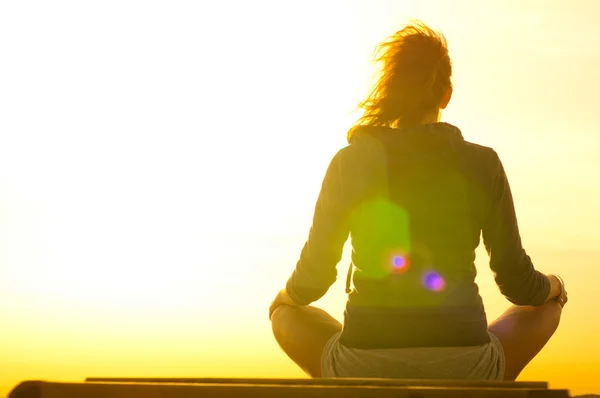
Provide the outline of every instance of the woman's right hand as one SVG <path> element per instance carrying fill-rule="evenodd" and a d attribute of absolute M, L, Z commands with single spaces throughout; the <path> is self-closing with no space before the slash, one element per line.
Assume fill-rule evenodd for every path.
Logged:
<path fill-rule="evenodd" d="M 562 308 L 566 304 L 568 300 L 568 296 L 565 288 L 563 280 L 558 276 L 551 273 L 548 277 L 550 281 L 551 287 L 549 296 L 547 301 L 554 300 L 558 301 Z"/>

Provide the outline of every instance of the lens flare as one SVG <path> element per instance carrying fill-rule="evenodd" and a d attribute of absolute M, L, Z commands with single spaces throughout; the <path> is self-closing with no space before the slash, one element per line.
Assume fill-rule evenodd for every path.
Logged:
<path fill-rule="evenodd" d="M 393 256 L 392 262 L 395 269 L 401 269 L 405 267 L 406 265 L 406 261 L 405 257 L 400 255 L 395 255 L 397 256 Z"/>
<path fill-rule="evenodd" d="M 409 266 L 409 260 L 408 255 L 396 251 L 387 256 L 387 261 L 388 265 L 393 273 L 402 273 L 408 270 Z"/>
<path fill-rule="evenodd" d="M 423 283 L 427 289 L 432 290 L 430 291 L 438 292 L 442 291 L 445 287 L 445 282 L 443 278 L 438 273 L 434 272 L 429 272 L 424 275 L 423 279 Z"/>

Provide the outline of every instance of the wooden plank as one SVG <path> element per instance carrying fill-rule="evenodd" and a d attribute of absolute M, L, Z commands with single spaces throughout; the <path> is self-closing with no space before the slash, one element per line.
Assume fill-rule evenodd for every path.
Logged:
<path fill-rule="evenodd" d="M 418 387 L 400 386 L 367 386 L 351 385 L 347 386 L 323 385 L 288 385 L 206 384 L 132 383 L 56 383 L 31 381 L 22 383 L 10 393 L 9 398 L 163 398 L 233 398 L 237 397 L 252 398 L 371 398 L 569 398 L 567 390 L 553 390 L 510 388 Z"/>
<path fill-rule="evenodd" d="M 305 379 L 280 379 L 232 378 L 119 378 L 97 377 L 89 377 L 84 381 L 89 382 L 145 383 L 168 383 L 191 384 L 237 384 L 260 385 L 319 385 L 326 386 L 330 385 L 339 386 L 407 386 L 434 387 L 466 387 L 509 388 L 548 389 L 548 382 L 521 382 L 499 381 L 475 380 L 450 380 L 428 379 L 381 379 L 371 378 L 367 379 L 353 378 L 345 378 L 325 379 L 321 378 Z"/>

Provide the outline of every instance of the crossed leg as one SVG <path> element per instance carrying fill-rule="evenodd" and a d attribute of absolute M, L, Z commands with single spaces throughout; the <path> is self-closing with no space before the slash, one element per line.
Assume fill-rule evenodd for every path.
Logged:
<path fill-rule="evenodd" d="M 512 306 L 496 320 L 489 325 L 489 331 L 497 337 L 503 346 L 505 357 L 505 380 L 515 380 L 528 363 L 534 358 L 545 345 L 558 327 L 562 311 L 560 304 L 556 300 L 551 300 L 539 307 L 527 306 Z M 321 358 L 324 347 L 331 337 L 342 330 L 342 325 L 326 312 L 318 308 L 310 306 L 302 307 L 293 307 L 284 305 L 279 307 L 273 312 L 271 320 L 274 335 L 282 350 L 302 369 L 311 377 L 321 377 Z"/>
<path fill-rule="evenodd" d="M 321 358 L 324 347 L 333 335 L 342 330 L 342 325 L 325 311 L 312 306 L 296 307 L 282 305 L 273 312 L 271 319 L 274 336 L 282 349 L 305 373 L 314 378 L 321 377 Z"/>
<path fill-rule="evenodd" d="M 536 356 L 549 340 L 558 327 L 562 311 L 560 304 L 554 300 L 550 300 L 542 306 L 512 306 L 496 320 L 490 324 L 488 328 L 500 341 L 503 347 L 505 355 L 505 380 L 515 380 L 528 363 Z"/>

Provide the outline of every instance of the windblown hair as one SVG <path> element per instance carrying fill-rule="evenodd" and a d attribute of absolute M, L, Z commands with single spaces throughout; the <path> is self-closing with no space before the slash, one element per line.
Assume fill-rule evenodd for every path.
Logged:
<path fill-rule="evenodd" d="M 358 105 L 364 112 L 348 134 L 348 141 L 357 127 L 366 125 L 402 128 L 420 123 L 426 115 L 438 110 L 445 93 L 452 85 L 451 80 L 452 67 L 445 38 L 442 33 L 434 31 L 422 22 L 417 21 L 408 25 L 377 46 L 375 53 L 375 62 L 381 65 L 380 77 L 365 100 Z"/>

